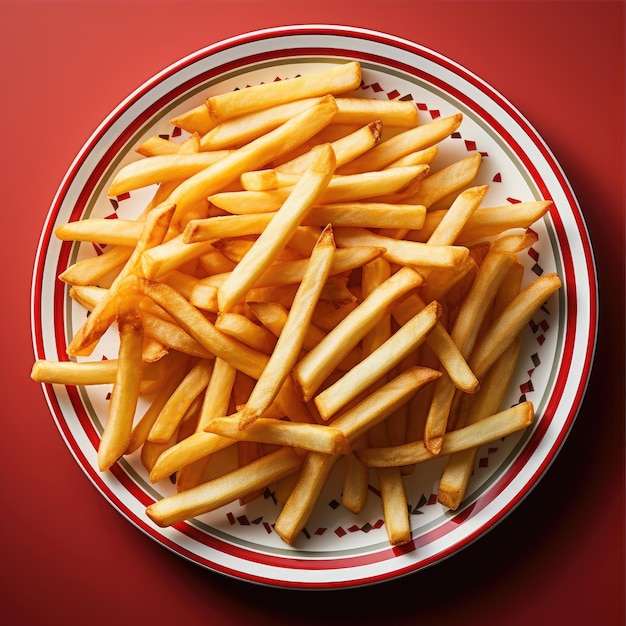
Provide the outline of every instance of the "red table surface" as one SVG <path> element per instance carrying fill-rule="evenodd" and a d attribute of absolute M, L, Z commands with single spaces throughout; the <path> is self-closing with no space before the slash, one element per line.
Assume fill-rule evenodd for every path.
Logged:
<path fill-rule="evenodd" d="M 1 129 L 2 258 L 0 456 L 3 469 L 0 497 L 2 550 L 0 620 L 5 624 L 273 624 L 482 624 L 624 624 L 624 123 L 624 2 L 463 2 L 318 0 L 311 2 L 264 0 L 77 2 L 0 0 L 2 68 Z M 454 59 L 493 85 L 525 115 L 551 147 L 577 194 L 594 244 L 600 285 L 600 324 L 596 358 L 588 391 L 569 439 L 541 482 L 512 514 L 481 539 L 445 562 L 404 578 L 369 588 L 331 592 L 300 592 L 259 587 L 209 572 L 172 554 L 142 534 L 106 502 L 82 473 L 56 430 L 40 388 L 28 378 L 33 357 L 29 315 L 30 281 L 39 235 L 53 195 L 73 157 L 98 123 L 131 91 L 171 62 L 220 39 L 260 28 L 299 23 L 330 23 L 376 29 L 415 41 Z"/>

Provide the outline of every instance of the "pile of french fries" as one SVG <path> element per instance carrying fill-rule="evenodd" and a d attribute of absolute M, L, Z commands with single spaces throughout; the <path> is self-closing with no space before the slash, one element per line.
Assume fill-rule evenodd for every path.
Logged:
<path fill-rule="evenodd" d="M 60 275 L 73 299 L 90 312 L 67 346 L 68 361 L 38 360 L 31 371 L 35 382 L 66 385 L 113 385 L 98 453 L 99 470 L 106 471 L 124 455 L 138 454 L 153 483 L 175 477 L 177 492 L 147 506 L 146 515 L 160 526 L 173 525 L 236 501 L 246 504 L 270 488 L 281 507 L 273 528 L 286 543 L 293 544 L 306 524 L 332 470 L 343 463 L 342 504 L 356 514 L 363 510 L 373 472 L 380 491 L 386 532 L 392 546 L 411 541 L 405 477 L 423 461 L 448 456 L 439 484 L 439 502 L 455 510 L 463 500 L 479 446 L 528 427 L 535 418 L 531 401 L 500 409 L 520 352 L 520 333 L 538 309 L 562 285 L 556 273 L 541 276 L 524 285 L 520 254 L 537 240 L 529 227 L 549 211 L 550 201 L 532 201 L 503 206 L 481 207 L 488 186 L 474 184 L 482 158 L 477 152 L 437 169 L 438 145 L 462 124 L 461 113 L 420 124 L 414 102 L 355 97 L 363 76 L 358 62 L 346 62 L 309 74 L 212 96 L 171 122 L 183 131 L 179 141 L 154 136 L 137 148 L 139 159 L 120 168 L 107 192 L 112 197 L 154 185 L 154 197 L 136 219 L 86 219 L 61 225 L 55 233 L 62 240 L 106 244 L 104 254 L 76 262 Z M 116 324 L 119 336 L 118 357 L 99 362 L 88 358 L 106 331 Z M 138 411 L 140 397 L 148 400 L 147 410 Z"/>

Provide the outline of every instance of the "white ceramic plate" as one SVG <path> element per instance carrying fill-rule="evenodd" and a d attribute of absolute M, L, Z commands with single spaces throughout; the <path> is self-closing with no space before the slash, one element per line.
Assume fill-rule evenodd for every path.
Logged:
<path fill-rule="evenodd" d="M 236 578 L 279 587 L 328 588 L 356 586 L 387 580 L 434 564 L 480 537 L 514 508 L 545 473 L 572 426 L 585 389 L 593 356 L 597 322 L 595 272 L 592 252 L 582 216 L 566 178 L 546 145 L 520 113 L 488 84 L 454 62 L 416 44 L 371 31 L 314 25 L 274 29 L 246 34 L 205 48 L 164 70 L 128 97 L 99 127 L 73 162 L 57 193 L 41 236 L 32 289 L 33 338 L 37 358 L 64 360 L 67 342 L 84 319 L 85 311 L 73 304 L 57 274 L 76 260 L 99 252 L 93 245 L 61 243 L 52 234 L 57 225 L 84 217 L 136 215 L 150 196 L 152 189 L 111 200 L 104 193 L 115 171 L 135 156 L 133 148 L 154 133 L 176 138 L 180 135 L 168 122 L 175 114 L 202 102 L 208 94 L 290 77 L 351 59 L 361 61 L 363 72 L 362 96 L 413 99 L 422 121 L 461 110 L 465 118 L 459 132 L 445 141 L 433 167 L 479 150 L 484 157 L 478 182 L 490 185 L 483 207 L 525 200 L 552 199 L 553 210 L 535 229 L 540 238 L 525 258 L 527 282 L 541 272 L 558 271 L 565 286 L 546 304 L 525 331 L 519 367 L 504 406 L 525 398 L 533 401 L 538 417 L 533 428 L 481 449 L 466 500 L 457 512 L 449 512 L 436 502 L 437 482 L 445 459 L 425 463 L 407 479 L 413 537 L 410 546 L 394 550 L 388 544 L 374 478 L 367 508 L 357 517 L 339 505 L 341 484 L 336 475 L 328 484 L 312 517 L 294 548 L 284 544 L 272 530 L 279 510 L 270 494 L 242 508 L 235 504 L 171 528 L 159 529 L 144 515 L 145 506 L 172 491 L 171 483 L 152 485 L 134 455 L 103 475 L 97 471 L 96 452 L 110 389 L 43 386 L 52 414 L 67 445 L 92 482 L 120 513 L 160 544 L 197 564 Z M 109 332 L 92 358 L 116 356 L 116 337 Z"/>

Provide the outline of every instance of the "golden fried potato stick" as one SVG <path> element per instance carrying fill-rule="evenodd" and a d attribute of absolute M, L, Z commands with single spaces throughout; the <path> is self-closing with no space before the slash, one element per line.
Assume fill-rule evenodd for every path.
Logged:
<path fill-rule="evenodd" d="M 421 285 L 422 277 L 417 271 L 409 267 L 404 267 L 394 274 L 369 295 L 312 350 L 301 360 L 297 363 L 293 371 L 294 380 L 304 401 L 310 400 L 322 383 L 327 377 L 369 331 L 404 297 Z"/>
<path fill-rule="evenodd" d="M 440 149 L 436 145 L 425 149 L 412 152 L 394 161 L 385 167 L 387 168 L 392 167 L 403 167 L 424 164 L 432 164 Z"/>
<path fill-rule="evenodd" d="M 87 355 L 91 354 L 97 342 L 115 319 L 115 304 L 120 288 L 126 278 L 139 271 L 142 254 L 147 250 L 161 243 L 168 229 L 175 207 L 171 206 L 165 206 L 150 212 L 145 222 L 141 237 L 128 260 L 103 298 L 98 303 L 82 325 L 76 332 L 67 349 L 68 355 L 72 356 Z"/>
<path fill-rule="evenodd" d="M 115 304 L 116 315 L 119 331 L 118 367 L 111 394 L 106 421 L 98 447 L 97 458 L 100 471 L 106 471 L 125 453 L 130 439 L 134 417 L 140 392 L 142 363 L 143 333 L 140 317 L 137 310 L 138 296 L 125 289 L 121 289 L 119 298 Z"/>
<path fill-rule="evenodd" d="M 375 390 L 352 407 L 341 412 L 332 422 L 332 426 L 343 432 L 350 442 L 357 439 L 372 427 L 385 419 L 406 402 L 420 389 L 429 383 L 437 380 L 442 375 L 439 371 L 420 366 L 411 366 Z"/>
<path fill-rule="evenodd" d="M 498 289 L 515 259 L 514 255 L 489 252 L 480 267 L 468 294 L 462 304 L 450 334 L 453 341 L 458 347 L 464 358 L 468 360 L 476 341 L 481 324 L 496 295 Z M 431 453 L 439 454 L 447 427 L 450 411 L 455 393 L 455 385 L 445 371 L 443 376 L 435 383 L 432 400 L 426 423 L 424 434 L 424 443 Z M 467 361 L 477 379 L 481 378 Z"/>
<path fill-rule="evenodd" d="M 447 137 L 459 127 L 464 117 L 460 112 L 447 117 L 440 117 L 435 120 L 415 127 L 395 135 L 381 142 L 365 154 L 347 164 L 338 170 L 338 174 L 344 175 L 367 171 L 379 170 L 384 168 L 401 158 L 418 151 L 423 150 L 438 143 Z"/>
<path fill-rule="evenodd" d="M 476 345 L 468 361 L 470 366 L 479 379 L 484 375 L 506 348 L 507 346 L 529 321 L 546 300 L 560 288 L 562 284 L 560 279 L 556 273 L 549 273 L 535 279 L 521 291 L 519 295 L 497 316 L 485 334 Z"/>
<path fill-rule="evenodd" d="M 317 204 L 332 204 L 379 198 L 400 191 L 416 181 L 422 180 L 430 170 L 427 164 L 394 168 L 377 171 L 370 171 L 352 175 L 333 177 L 326 189 L 317 200 Z M 273 212 L 278 210 L 290 194 L 292 187 L 280 187 L 274 190 L 258 191 L 229 191 L 219 192 L 209 196 L 210 202 L 219 208 L 233 214 Z"/>
<path fill-rule="evenodd" d="M 243 172 L 259 168 L 311 137 L 319 130 L 329 123 L 337 109 L 333 96 L 325 96 L 317 103 L 292 118 L 277 128 L 256 139 L 185 180 L 177 186 L 169 197 L 167 202 L 176 205 L 176 212 L 172 220 L 175 226 L 180 223 L 186 211 L 200 201 L 222 190 L 228 185 L 236 181 Z"/>
<path fill-rule="evenodd" d="M 186 263 L 193 260 L 210 251 L 213 247 L 211 241 L 206 241 L 190 244 L 185 241 L 182 234 L 179 234 L 145 252 L 141 260 L 141 271 L 144 276 L 151 280 L 160 279 L 170 272 L 177 270 Z"/>
<path fill-rule="evenodd" d="M 69 385 L 78 386 L 104 384 L 111 384 L 115 382 L 118 366 L 118 359 L 109 359 L 98 361 L 58 361 L 39 359 L 34 362 L 31 371 L 31 380 L 41 383 Z M 160 367 L 146 363 L 142 370 L 142 380 L 157 380 L 160 374 Z"/>
<path fill-rule="evenodd" d="M 61 225 L 55 229 L 55 235 L 58 239 L 66 241 L 87 241 L 107 245 L 134 247 L 139 239 L 144 226 L 143 222 L 135 220 L 98 218 L 88 218 Z"/>
<path fill-rule="evenodd" d="M 308 257 L 300 260 L 279 262 L 268 267 L 260 276 L 255 283 L 255 289 L 259 288 L 295 284 L 301 282 L 308 263 Z M 331 270 L 331 275 L 341 274 L 363 266 L 381 256 L 384 252 L 384 248 L 371 246 L 356 246 L 348 248 L 336 250 Z M 226 272 L 198 280 L 191 293 L 190 298 L 193 303 L 197 300 L 197 292 L 207 287 L 219 288 L 227 278 L 230 273 Z"/>
<path fill-rule="evenodd" d="M 462 265 L 469 253 L 468 249 L 462 246 L 442 245 L 433 245 L 388 237 L 372 232 L 364 228 L 350 227 L 339 227 L 334 230 L 338 247 L 365 246 L 373 246 L 385 248 L 383 257 L 392 263 L 424 269 L 437 268 L 446 268 L 453 269 Z"/>
<path fill-rule="evenodd" d="M 358 202 L 349 202 L 315 206 L 302 221 L 302 225 L 323 227 L 331 222 L 334 226 L 355 226 L 369 228 L 379 228 L 390 224 L 396 227 L 409 229 L 420 228 L 426 216 L 426 209 L 418 205 Z M 225 238 L 260 234 L 274 217 L 276 212 L 267 212 L 211 217 L 192 220 L 188 223 L 183 233 L 183 240 L 188 243 L 194 243 Z M 129 235 L 125 235 L 129 241 Z"/>
<path fill-rule="evenodd" d="M 59 279 L 67 284 L 80 286 L 97 285 L 101 284 L 101 280 L 107 276 L 113 273 L 117 274 L 132 255 L 134 247 L 117 246 L 107 250 L 100 255 L 83 259 L 70 266 L 59 275 Z"/>
<path fill-rule="evenodd" d="M 336 157 L 337 168 L 349 162 L 375 146 L 380 140 L 382 129 L 382 122 L 377 119 L 335 140 L 330 142 Z M 309 164 L 313 153 L 309 150 L 301 155 L 278 165 L 271 171 L 276 175 L 292 175 L 301 174 Z M 341 99 L 337 99 L 338 108 L 340 105 Z"/>
<path fill-rule="evenodd" d="M 252 441 L 262 443 L 292 447 L 304 450 L 332 454 L 346 454 L 351 450 L 344 433 L 330 426 L 312 423 L 301 423 L 266 417 L 260 417 L 243 429 L 239 427 L 241 416 L 216 418 L 207 425 L 206 431 L 239 441 Z"/>
<path fill-rule="evenodd" d="M 437 321 L 426 338 L 426 342 L 436 356 L 455 386 L 460 390 L 469 393 L 475 391 L 478 386 L 478 380 L 470 368 L 465 358 L 441 321 Z M 427 307 L 426 302 L 417 294 L 412 294 L 392 310 L 392 315 L 398 324 L 405 324 L 413 315 Z"/>
<path fill-rule="evenodd" d="M 285 325 L 267 364 L 257 382 L 245 406 L 240 412 L 239 428 L 246 428 L 269 408 L 287 378 L 300 355 L 304 339 L 322 290 L 330 274 L 335 250 L 332 227 L 328 226 L 324 229 L 312 254 L 288 315 Z"/>
<path fill-rule="evenodd" d="M 429 208 L 438 201 L 460 191 L 472 183 L 475 178 L 483 158 L 480 153 L 475 153 L 456 161 L 440 170 L 433 172 L 422 181 L 418 191 L 408 202 L 425 206 Z"/>
<path fill-rule="evenodd" d="M 398 100 L 383 100 L 368 98 L 342 96 L 336 99 L 339 100 L 338 111 L 333 120 L 333 124 L 362 125 L 379 119 L 385 127 L 411 128 L 418 124 L 418 115 L 417 108 L 414 102 Z"/>
<path fill-rule="evenodd" d="M 281 479 L 297 471 L 301 464 L 301 457 L 290 448 L 283 447 L 246 465 L 191 489 L 164 498 L 148 506 L 146 512 L 149 518 L 159 526 L 165 527 L 216 509 Z"/>
<path fill-rule="evenodd" d="M 358 514 L 362 511 L 367 501 L 369 485 L 368 479 L 369 469 L 351 452 L 343 457 L 344 467 L 344 472 L 342 494 L 342 505 L 347 509 L 353 513 Z M 350 447 L 363 447 L 360 442 Z"/>
<path fill-rule="evenodd" d="M 351 401 L 378 381 L 383 375 L 388 373 L 402 361 L 408 354 L 416 349 L 425 338 L 437 321 L 441 313 L 441 306 L 436 302 L 432 302 L 419 312 L 402 326 L 379 346 L 374 349 L 358 364 L 346 373 L 337 381 L 315 396 L 314 402 L 322 418 L 328 420 Z"/>
<path fill-rule="evenodd" d="M 483 200 L 488 190 L 488 185 L 485 185 L 472 187 L 462 192 L 457 196 L 450 207 L 432 232 L 427 241 L 430 245 L 453 245 L 457 240 L 465 225 L 478 208 Z"/>
<path fill-rule="evenodd" d="M 252 301 L 247 303 L 252 312 L 265 328 L 276 337 L 280 336 L 286 323 L 288 315 L 288 310 L 284 306 L 277 302 L 272 301 L 264 302 Z M 307 352 L 312 349 L 325 337 L 326 333 L 312 323 L 307 327 L 302 346 L 303 350 Z M 354 349 L 337 365 L 337 369 L 346 371 L 355 365 L 360 361 L 360 350 Z"/>
<path fill-rule="evenodd" d="M 284 248 L 294 232 L 320 195 L 326 188 L 334 172 L 335 166 L 335 156 L 329 144 L 325 144 L 317 148 L 317 156 L 273 218 L 256 240 L 250 250 L 228 276 L 218 290 L 218 304 L 221 311 L 227 311 L 242 300 L 246 292 L 253 286 L 260 275 L 269 267 L 279 251 Z"/>
<path fill-rule="evenodd" d="M 521 202 L 503 206 L 479 208 L 473 212 L 461 230 L 456 239 L 456 243 L 465 244 L 488 237 L 495 237 L 508 230 L 515 229 L 526 229 L 546 215 L 552 205 L 552 201 L 533 201 L 531 202 Z M 421 230 L 410 233 L 409 238 L 418 241 L 426 241 L 430 235 L 447 213 L 447 209 L 429 212 Z"/>
<path fill-rule="evenodd" d="M 183 468 L 197 461 L 235 444 L 236 440 L 203 431 L 193 433 L 163 450 L 149 469 L 151 482 L 155 483 L 172 475 Z"/>
<path fill-rule="evenodd" d="M 178 153 L 181 145 L 158 135 L 155 135 L 150 137 L 141 144 L 135 149 L 136 153 L 142 156 L 147 157 L 163 155 L 170 155 Z M 199 135 L 198 137 L 198 144 L 199 142 Z"/>
<path fill-rule="evenodd" d="M 117 172 L 107 191 L 107 196 L 113 197 L 152 185 L 183 180 L 197 173 L 232 153 L 228 150 L 215 150 L 210 152 L 180 153 L 152 156 L 129 163 Z"/>
<path fill-rule="evenodd" d="M 506 391 L 514 373 L 520 350 L 520 342 L 518 337 L 509 346 L 494 364 L 483 379 L 479 391 L 472 397 L 472 401 L 467 418 L 463 422 L 462 426 L 473 424 L 483 418 L 496 413 L 499 409 Z M 450 455 L 439 482 L 438 491 L 438 501 L 443 505 L 452 510 L 456 510 L 465 496 L 468 484 L 474 469 L 478 448 L 471 448 Z"/>
<path fill-rule="evenodd" d="M 445 456 L 492 442 L 524 429 L 531 425 L 534 420 L 534 408 L 532 402 L 526 401 L 457 430 L 448 432 L 439 455 L 431 454 L 422 441 L 411 442 L 398 446 L 393 446 L 385 448 L 370 448 L 354 451 L 360 460 L 370 467 L 398 467 L 427 461 L 441 456 Z"/>
<path fill-rule="evenodd" d="M 146 443 L 149 432 L 161 411 L 184 377 L 192 361 L 191 357 L 175 352 L 170 355 L 170 360 L 167 374 L 161 377 L 161 382 L 147 409 L 134 425 L 132 430 L 130 439 L 127 447 L 126 454 L 130 454 L 138 449 Z"/>
<path fill-rule="evenodd" d="M 157 443 L 166 443 L 173 436 L 185 413 L 195 399 L 205 391 L 210 379 L 214 364 L 212 360 L 201 359 L 192 367 L 182 380 L 163 407 L 152 426 L 148 435 L 148 440 Z"/>
<path fill-rule="evenodd" d="M 324 96 L 331 94 L 335 96 L 352 91 L 360 85 L 361 79 L 361 70 L 358 62 L 348 62 L 325 70 L 284 80 L 255 85 L 234 91 L 226 92 L 210 97 L 206 100 L 206 104 L 210 118 L 215 121 L 222 121 L 280 104 L 311 97 Z"/>
<path fill-rule="evenodd" d="M 248 317 L 240 313 L 219 313 L 214 326 L 219 330 L 229 335 L 254 349 L 269 355 L 272 353 L 276 345 L 276 336 L 270 332 L 267 328 L 254 322 Z"/>
<path fill-rule="evenodd" d="M 333 468 L 342 455 L 331 455 L 313 452 L 309 452 L 304 458 L 297 480 L 275 523 L 274 529 L 280 538 L 288 544 L 292 545 L 310 517 L 319 499 L 321 492 L 324 487 Z"/>
<path fill-rule="evenodd" d="M 274 129 L 318 102 L 320 98 L 304 98 L 304 99 L 283 103 L 222 121 L 208 132 L 201 137 L 200 146 L 201 151 L 213 151 L 227 149 L 235 149 L 244 145 L 264 134 Z"/>

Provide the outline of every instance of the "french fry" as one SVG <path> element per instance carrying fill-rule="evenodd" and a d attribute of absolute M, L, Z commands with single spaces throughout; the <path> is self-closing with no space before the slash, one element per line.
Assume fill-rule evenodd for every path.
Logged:
<path fill-rule="evenodd" d="M 318 102 L 320 98 L 306 98 L 265 108 L 222 121 L 201 137 L 200 146 L 201 151 L 213 151 L 240 147 L 274 129 Z"/>
<path fill-rule="evenodd" d="M 346 454 L 351 450 L 344 433 L 329 426 L 310 423 L 301 423 L 265 417 L 260 417 L 242 429 L 241 425 L 241 416 L 216 418 L 207 425 L 206 431 L 239 441 L 248 441 L 294 447 L 305 450 L 330 454 Z"/>
<path fill-rule="evenodd" d="M 312 350 L 296 364 L 293 372 L 294 380 L 304 400 L 309 401 L 325 379 L 349 353 L 369 330 L 371 330 L 396 303 L 421 284 L 422 278 L 418 272 L 409 267 L 404 267 L 382 284 L 364 300 Z"/>
<path fill-rule="evenodd" d="M 549 273 L 537 278 L 524 288 L 520 293 L 496 318 L 488 330 L 475 347 L 469 360 L 469 365 L 479 379 L 499 357 L 513 339 L 529 321 L 543 303 L 562 286 L 560 278 L 554 273 Z"/>
<path fill-rule="evenodd" d="M 103 278 L 112 273 L 118 274 L 121 269 L 129 259 L 133 252 L 133 248 L 124 246 L 116 246 L 107 250 L 98 256 L 85 258 L 75 263 L 62 272 L 59 276 L 59 280 L 71 285 L 80 285 L 84 286 L 93 285 L 98 285 Z"/>
<path fill-rule="evenodd" d="M 431 453 L 426 447 L 423 441 L 411 442 L 402 445 L 383 448 L 370 448 L 354 451 L 359 459 L 370 467 L 398 467 L 426 461 L 442 456 L 453 454 L 470 448 L 474 448 L 507 436 L 530 426 L 534 419 L 534 408 L 532 402 L 526 401 L 511 408 L 501 411 L 458 430 L 449 432 L 444 441 L 439 455 Z"/>
<path fill-rule="evenodd" d="M 340 379 L 320 393 L 315 396 L 314 401 L 323 419 L 330 419 L 334 414 L 368 388 L 384 374 L 389 372 L 396 366 L 411 352 L 416 349 L 437 321 L 441 312 L 441 307 L 438 303 L 434 302 L 428 305 L 402 326 L 388 339 L 374 350 L 357 365 L 343 375 Z"/>
<path fill-rule="evenodd" d="M 416 181 L 420 181 L 428 173 L 429 165 L 421 165 L 393 168 L 377 171 L 372 171 L 346 176 L 335 176 L 329 182 L 326 189 L 317 200 L 317 204 L 335 204 L 370 199 L 380 202 L 379 198 L 400 191 Z M 209 197 L 210 202 L 221 209 L 233 214 L 275 212 L 281 207 L 291 192 L 291 187 L 281 187 L 270 191 L 228 191 L 215 193 Z"/>
<path fill-rule="evenodd" d="M 244 89 L 224 93 L 209 97 L 206 101 L 209 117 L 215 121 L 221 121 L 263 109 L 272 106 L 301 99 L 331 94 L 335 96 L 349 92 L 358 87 L 361 81 L 361 73 L 359 64 L 355 62 L 348 62 L 325 70 L 280 81 L 251 86 Z"/>
<path fill-rule="evenodd" d="M 185 413 L 191 404 L 207 387 L 213 367 L 213 361 L 203 359 L 198 361 L 183 379 L 164 406 L 155 421 L 148 435 L 148 440 L 157 443 L 165 443 L 173 436 Z"/>
<path fill-rule="evenodd" d="M 486 208 L 479 208 L 474 211 L 458 234 L 455 240 L 457 244 L 467 244 L 480 239 L 497 236 L 506 231 L 514 229 L 526 229 L 546 215 L 552 205 L 552 201 L 536 201 L 532 202 L 522 202 L 502 206 Z M 411 232 L 409 238 L 418 241 L 426 241 L 430 235 L 447 213 L 447 209 L 429 212 L 420 231 Z"/>
<path fill-rule="evenodd" d="M 413 102 L 400 100 L 383 100 L 343 96 L 338 98 L 340 102 L 337 113 L 333 120 L 333 124 L 342 124 L 363 125 L 379 119 L 385 127 L 410 128 L 418 125 L 418 117 L 417 108 Z"/>
<path fill-rule="evenodd" d="M 119 329 L 120 344 L 118 354 L 118 366 L 112 390 L 107 417 L 98 447 L 97 456 L 100 472 L 109 469 L 126 451 L 130 439 L 135 412 L 140 392 L 141 375 L 137 375 L 143 367 L 142 357 L 143 333 L 140 317 L 137 313 L 137 297 L 124 289 L 124 297 L 117 302 L 116 313 Z"/>
<path fill-rule="evenodd" d="M 336 157 L 337 168 L 351 161 L 375 146 L 380 140 L 383 123 L 377 119 L 350 133 L 330 142 Z M 286 175 L 299 175 L 304 171 L 310 162 L 313 154 L 310 150 L 301 155 L 278 165 L 272 170 L 275 174 Z M 339 109 L 341 106 L 341 99 L 336 99 Z"/>
<path fill-rule="evenodd" d="M 460 191 L 473 182 L 475 178 L 482 160 L 480 153 L 474 153 L 457 161 L 438 171 L 432 172 L 422 182 L 417 192 L 408 202 L 425 206 L 429 208 L 439 201 L 451 195 Z"/>
<path fill-rule="evenodd" d="M 464 358 L 468 359 L 474 347 L 482 321 L 495 297 L 498 288 L 514 261 L 514 257 L 509 254 L 501 254 L 497 252 L 490 252 L 481 265 L 470 290 L 462 305 L 450 334 L 451 338 L 458 347 Z M 455 392 L 454 384 L 446 373 L 436 382 L 433 392 L 433 396 L 424 434 L 424 443 L 430 452 L 437 454 L 441 449 Z M 475 369 L 468 363 L 476 378 L 481 379 Z"/>
<path fill-rule="evenodd" d="M 494 414 L 499 410 L 504 394 L 513 375 L 518 359 L 520 348 L 520 342 L 518 338 L 512 342 L 482 380 L 480 390 L 472 398 L 472 402 L 467 419 L 463 422 L 463 426 L 475 423 L 484 417 Z M 438 501 L 443 505 L 452 510 L 456 510 L 465 496 L 466 490 L 473 471 L 478 448 L 470 448 L 463 451 L 451 454 L 439 481 L 438 492 Z"/>
<path fill-rule="evenodd" d="M 174 289 L 165 284 L 138 278 L 138 289 L 153 300 L 169 313 L 180 325 L 189 334 L 214 356 L 222 358 L 240 370 L 256 378 L 260 375 L 267 361 L 267 356 L 254 350 L 218 331 L 214 326 L 205 316 Z"/>
<path fill-rule="evenodd" d="M 258 380 L 240 416 L 239 428 L 246 428 L 264 413 L 277 395 L 299 357 L 304 338 L 322 289 L 330 274 L 335 248 L 331 227 L 327 227 L 322 233 L 313 252 L 289 313 L 284 327 L 266 366 Z"/>
<path fill-rule="evenodd" d="M 131 162 L 122 168 L 116 175 L 107 191 L 107 196 L 114 197 L 141 188 L 157 184 L 185 179 L 203 170 L 231 153 L 226 150 L 216 150 L 209 152 L 199 152 L 188 154 L 178 152 L 174 154 L 158 155 Z"/>
<path fill-rule="evenodd" d="M 148 506 L 145 512 L 151 520 L 160 526 L 169 526 L 184 520 L 219 508 L 297 471 L 301 464 L 301 458 L 290 448 L 284 447 L 249 464 L 189 490 L 166 497 Z"/>
<path fill-rule="evenodd" d="M 256 280 L 269 266 L 279 250 L 283 248 L 297 227 L 326 187 L 335 169 L 334 153 L 327 143 L 318 149 L 318 157 L 305 173 L 288 198 L 256 241 L 249 252 L 228 276 L 218 290 L 218 302 L 220 310 L 227 311 L 242 299 L 246 291 L 254 284 Z"/>
<path fill-rule="evenodd" d="M 126 454 L 131 454 L 143 446 L 148 439 L 149 432 L 165 405 L 184 377 L 190 362 L 192 358 L 179 354 L 174 353 L 173 362 L 167 376 L 163 377 L 161 385 L 158 388 L 149 406 L 140 418 L 134 424 L 126 451 Z"/>
<path fill-rule="evenodd" d="M 337 171 L 340 175 L 354 174 L 358 172 L 377 170 L 382 169 L 408 154 L 423 150 L 442 141 L 459 127 L 463 118 L 462 114 L 458 113 L 447 117 L 441 117 L 428 123 L 420 125 L 400 133 L 380 143 L 362 156 L 350 162 Z"/>
<path fill-rule="evenodd" d="M 217 318 L 215 324 L 215 328 L 235 338 L 254 349 L 269 355 L 272 353 L 276 345 L 276 337 L 265 327 L 255 323 L 243 314 L 230 312 L 232 313 L 220 313 Z"/>
<path fill-rule="evenodd" d="M 391 262 L 406 266 L 412 266 L 425 269 L 436 268 L 446 268 L 453 269 L 460 266 L 465 260 L 469 253 L 468 249 L 462 246 L 453 246 L 449 245 L 441 246 L 396 239 L 379 235 L 363 228 L 347 227 L 335 228 L 337 245 L 342 247 L 361 246 L 367 246 L 380 247 L 385 249 L 383 257 Z"/>

